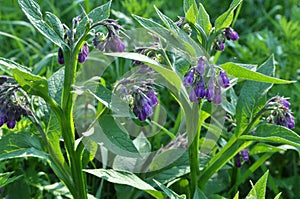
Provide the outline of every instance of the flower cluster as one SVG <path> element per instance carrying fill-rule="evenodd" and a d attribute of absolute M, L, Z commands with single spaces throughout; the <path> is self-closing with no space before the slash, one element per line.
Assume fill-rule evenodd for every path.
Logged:
<path fill-rule="evenodd" d="M 247 149 L 243 149 L 242 151 L 238 153 L 235 157 L 235 166 L 239 168 L 243 167 L 242 166 L 242 162 L 249 162 L 249 154 Z"/>
<path fill-rule="evenodd" d="M 153 87 L 153 79 L 156 73 L 153 69 L 146 65 L 138 61 L 134 61 L 134 64 L 138 66 L 138 69 L 127 78 L 122 79 L 117 85 L 115 89 L 120 91 L 122 98 L 128 101 L 134 114 L 140 121 L 144 121 L 153 114 L 153 108 L 158 105 L 158 100 L 156 96 L 156 93 Z"/>
<path fill-rule="evenodd" d="M 153 89 L 151 87 L 141 90 L 140 88 L 136 89 L 133 93 L 134 102 L 133 107 L 133 113 L 137 116 L 140 121 L 145 121 L 147 118 L 153 114 L 153 107 L 154 107 L 158 104 L 158 100 Z"/>
<path fill-rule="evenodd" d="M 292 129 L 295 127 L 295 123 L 294 118 L 292 114 L 292 112 L 289 107 L 290 107 L 290 103 L 286 98 L 278 96 L 276 96 L 269 100 L 268 104 L 267 102 L 267 107 L 268 113 L 266 114 L 267 116 L 265 117 L 268 122 L 271 123 L 286 127 L 290 129 Z"/>
<path fill-rule="evenodd" d="M 226 40 L 230 40 L 235 41 L 239 39 L 238 33 L 230 27 L 228 27 L 224 29 L 220 35 L 218 35 L 214 43 L 214 46 L 215 50 L 222 51 L 225 49 L 225 42 Z"/>
<path fill-rule="evenodd" d="M 18 84 L 11 78 L 6 76 L 0 76 L 0 127 L 4 124 L 6 123 L 7 127 L 11 129 L 15 127 L 17 121 L 20 121 L 22 115 L 23 116 L 27 116 L 28 114 L 28 110 L 27 112 L 25 98 L 19 94 L 21 90 L 22 91 Z"/>
<path fill-rule="evenodd" d="M 192 67 L 184 78 L 183 83 L 186 87 L 191 87 L 189 98 L 191 102 L 199 102 L 199 98 L 200 99 L 206 98 L 207 100 L 216 104 L 221 104 L 222 100 L 221 88 L 227 88 L 230 86 L 230 82 L 227 76 L 225 71 L 221 69 L 211 65 L 207 63 L 206 58 L 203 56 L 199 58 L 196 66 Z M 208 79 L 208 82 L 206 83 L 205 79 Z"/>
<path fill-rule="evenodd" d="M 108 30 L 108 34 L 106 36 L 101 33 L 96 33 L 93 39 L 93 43 L 95 48 L 102 51 L 109 52 L 109 51 L 116 52 L 122 52 L 124 51 L 126 46 L 125 45 L 123 41 L 120 38 L 118 34 L 119 29 L 121 28 L 117 23 L 117 21 L 109 19 L 110 20 L 105 20 L 103 24 L 106 29 Z"/>
<path fill-rule="evenodd" d="M 76 24 L 77 26 L 81 19 L 81 16 L 76 16 L 78 17 L 73 18 L 72 23 L 72 27 L 70 30 L 65 24 L 64 26 L 65 32 L 64 39 L 66 40 L 68 45 L 70 46 L 70 41 L 73 41 L 74 39 L 74 34 L 76 31 Z M 86 41 L 80 50 L 79 54 L 78 52 L 78 57 L 77 59 L 79 63 L 84 63 L 88 56 L 89 52 L 88 43 L 87 45 Z M 63 50 L 64 49 L 60 48 L 58 50 L 58 63 L 60 64 L 64 64 L 65 62 L 64 57 Z"/>

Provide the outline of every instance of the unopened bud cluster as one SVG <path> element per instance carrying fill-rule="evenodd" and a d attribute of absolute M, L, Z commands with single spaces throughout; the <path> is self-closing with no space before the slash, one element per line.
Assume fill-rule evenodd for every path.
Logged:
<path fill-rule="evenodd" d="M 225 42 L 226 40 L 230 40 L 235 41 L 239 39 L 239 36 L 237 32 L 230 27 L 228 27 L 223 30 L 221 34 L 219 34 L 215 40 L 214 45 L 215 50 L 222 51 L 225 49 Z"/>
<path fill-rule="evenodd" d="M 101 33 L 96 33 L 93 39 L 93 43 L 95 48 L 101 51 L 108 52 L 112 51 L 113 52 L 122 52 L 124 51 L 126 46 L 125 45 L 123 41 L 120 38 L 118 33 L 121 27 L 117 24 L 117 21 L 109 19 L 107 20 L 105 20 L 103 24 L 106 29 L 108 30 L 108 34 L 106 36 Z"/>
<path fill-rule="evenodd" d="M 209 64 L 204 56 L 203 56 L 198 59 L 197 65 L 191 68 L 188 72 L 184 78 L 183 83 L 187 88 L 190 88 L 189 98 L 191 102 L 199 102 L 200 99 L 206 98 L 210 102 L 212 102 L 219 105 L 222 101 L 222 97 L 221 88 L 227 88 L 230 86 L 230 82 L 227 76 L 225 71 L 219 68 L 217 68 Z"/>
<path fill-rule="evenodd" d="M 5 76 L 0 76 L 0 127 L 4 124 L 6 123 L 7 127 L 11 129 L 15 128 L 16 122 L 21 120 L 21 116 L 26 116 L 29 114 L 28 113 L 26 109 L 26 101 L 24 97 L 20 95 L 21 88 L 19 86 L 12 78 Z"/>
<path fill-rule="evenodd" d="M 106 52 L 122 52 L 126 49 L 124 48 L 126 47 L 124 43 L 120 38 L 118 33 L 121 27 L 117 24 L 117 21 L 111 19 L 107 19 L 107 20 L 102 21 L 91 26 L 91 27 L 95 27 L 99 25 L 103 26 L 107 29 L 108 33 L 106 36 L 102 33 L 98 32 L 94 33 L 93 44 L 96 49 Z M 64 38 L 68 45 L 71 47 L 71 45 L 78 38 L 75 38 L 76 27 L 80 22 L 82 17 L 78 16 L 73 19 L 72 24 L 72 29 L 69 29 L 66 25 L 64 26 L 65 30 L 65 33 Z M 88 57 L 89 51 L 88 43 L 86 41 L 83 46 L 81 48 L 78 54 L 78 58 L 77 59 L 79 63 L 84 63 Z M 58 63 L 60 64 L 64 64 L 65 60 L 64 53 L 62 48 L 58 48 Z"/>
<path fill-rule="evenodd" d="M 292 114 L 292 112 L 289 107 L 290 107 L 290 103 L 286 98 L 278 96 L 277 96 L 275 97 L 274 97 L 270 100 L 269 101 L 267 105 L 267 112 L 265 118 L 269 123 L 278 124 L 276 125 L 284 126 L 290 129 L 293 129 L 295 126 L 295 122 L 294 117 Z"/>

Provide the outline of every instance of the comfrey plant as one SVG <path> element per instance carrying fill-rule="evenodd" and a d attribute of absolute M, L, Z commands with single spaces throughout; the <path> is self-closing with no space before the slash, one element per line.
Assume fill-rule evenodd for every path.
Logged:
<path fill-rule="evenodd" d="M 226 49 L 226 42 L 237 42 L 240 36 L 233 28 L 233 20 L 239 10 L 242 0 L 234 0 L 223 14 L 216 18 L 213 26 L 203 5 L 191 0 L 184 0 L 183 5 L 185 15 L 176 23 L 156 8 L 156 11 L 163 25 L 148 19 L 137 16 L 132 16 L 147 31 L 145 35 L 135 37 L 135 52 L 123 52 L 130 49 L 119 33 L 123 30 L 116 20 L 109 19 L 111 1 L 94 9 L 89 14 L 82 10 L 82 14 L 73 19 L 70 27 L 62 23 L 58 17 L 48 11 L 44 17 L 37 3 L 32 0 L 19 0 L 19 5 L 29 20 L 38 31 L 57 46 L 57 60 L 62 68 L 48 79 L 32 73 L 29 68 L 5 58 L 0 58 L 0 65 L 10 77 L 0 76 L 0 125 L 18 131 L 15 124 L 24 116 L 30 119 L 41 136 L 33 135 L 28 147 L 16 146 L 10 151 L 4 150 L 0 152 L 0 158 L 36 157 L 46 160 L 63 186 L 67 187 L 74 199 L 101 198 L 104 181 L 90 185 L 87 177 L 99 177 L 114 184 L 114 191 L 123 198 L 155 197 L 159 199 L 168 198 L 197 198 L 218 197 L 239 198 L 238 189 L 241 184 L 274 153 L 285 149 L 279 145 L 300 146 L 300 136 L 293 132 L 295 121 L 287 98 L 277 96 L 267 100 L 269 91 L 273 84 L 285 84 L 293 82 L 275 78 L 275 63 L 273 55 L 259 66 L 228 62 L 217 64 L 217 55 Z M 101 55 L 101 61 L 111 58 L 123 58 L 134 60 L 132 64 L 136 68 L 130 76 L 120 79 L 116 84 L 104 86 L 101 79 L 95 74 L 82 85 L 77 85 L 75 81 L 79 70 L 87 66 L 92 55 L 92 47 L 96 55 Z M 84 106 L 84 110 L 88 109 L 93 110 L 95 114 L 92 122 L 84 123 L 86 127 L 82 132 L 76 121 L 75 106 L 76 99 L 85 94 L 93 98 L 93 103 Z M 180 109 L 174 121 L 157 123 L 165 97 L 174 99 Z M 267 170 L 246 197 L 250 198 L 258 195 L 264 197 L 268 173 Z M 49 116 L 45 119 L 38 118 L 31 97 L 38 97 L 46 102 Z M 156 139 L 160 134 L 148 138 L 147 129 L 152 132 L 162 132 L 172 139 L 169 144 Z M 17 143 L 18 137 L 23 138 L 23 131 L 13 135 L 9 133 L 0 140 L 2 146 L 6 140 Z M 97 164 L 93 163 L 98 148 L 101 152 L 102 168 L 95 168 Z M 188 185 L 178 194 L 176 187 L 179 180 Z M 223 126 L 225 118 L 230 118 L 230 129 Z M 159 150 L 152 153 L 151 147 L 156 141 Z M 34 140 L 39 140 L 45 147 L 38 147 Z M 142 40 L 151 37 L 150 45 Z M 221 179 L 225 181 L 221 187 L 217 187 Z M 128 185 L 133 188 L 125 188 L 116 184 Z M 272 189 L 279 199 L 278 189 Z M 249 167 L 249 172 L 244 172 L 243 167 Z M 110 155 L 107 151 L 113 153 L 113 158 L 109 161 Z M 96 89 L 89 88 L 91 84 L 96 85 Z M 75 131 L 81 136 L 76 140 Z M 55 125 L 55 131 L 48 130 Z M 244 82 L 241 86 L 235 87 L 240 82 Z M 143 174 L 135 174 L 131 171 L 136 171 Z M 224 170 L 228 175 L 222 177 Z M 172 116 L 164 117 L 168 121 Z M 143 31 L 136 31 L 137 36 Z M 87 118 L 89 114 L 81 114 Z M 168 183 L 175 187 L 167 187 Z M 128 38 L 133 33 L 129 31 Z"/>

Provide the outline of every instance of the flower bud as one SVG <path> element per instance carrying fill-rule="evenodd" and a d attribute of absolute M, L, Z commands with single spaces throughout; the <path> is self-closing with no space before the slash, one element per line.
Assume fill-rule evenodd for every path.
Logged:
<path fill-rule="evenodd" d="M 194 70 L 192 70 L 188 73 L 189 74 L 185 76 L 183 82 L 184 86 L 189 87 L 187 86 L 191 86 L 192 83 L 194 78 Z"/>
<path fill-rule="evenodd" d="M 198 75 L 203 75 L 205 71 L 205 58 L 204 57 L 200 57 L 197 64 L 196 69 L 195 67 L 196 71 L 200 74 Z"/>
<path fill-rule="evenodd" d="M 158 104 L 158 100 L 156 96 L 154 91 L 152 89 L 147 95 L 147 96 L 149 99 L 149 103 L 152 107 L 157 105 Z"/>
<path fill-rule="evenodd" d="M 191 102 L 198 102 L 197 96 L 196 93 L 195 88 L 192 88 L 190 92 L 189 98 Z"/>
<path fill-rule="evenodd" d="M 230 82 L 227 76 L 225 71 L 223 70 L 221 70 L 220 73 L 220 85 L 224 88 L 226 88 L 230 86 Z"/>
<path fill-rule="evenodd" d="M 85 43 L 81 49 L 78 55 L 78 62 L 80 63 L 84 63 L 89 53 L 89 51 L 87 43 Z"/>
<path fill-rule="evenodd" d="M 198 83 L 196 90 L 195 90 L 197 98 L 204 98 L 205 96 L 205 83 L 202 77 L 201 77 Z"/>
<path fill-rule="evenodd" d="M 64 64 L 64 57 L 62 49 L 63 48 L 59 48 L 58 51 L 58 63 L 60 64 Z"/>
<path fill-rule="evenodd" d="M 120 52 L 124 52 L 125 48 L 125 45 L 120 39 L 117 35 L 111 35 L 110 39 L 109 37 L 108 39 L 105 46 L 105 51 Z"/>
<path fill-rule="evenodd" d="M 248 161 L 249 159 L 249 154 L 247 149 L 243 149 L 241 152 L 241 157 L 242 157 L 244 161 Z"/>
<path fill-rule="evenodd" d="M 206 98 L 208 101 L 212 101 L 214 99 L 215 93 L 214 89 L 215 85 L 213 77 L 211 77 L 208 83 L 208 87 L 206 91 Z"/>
<path fill-rule="evenodd" d="M 239 152 L 235 157 L 235 166 L 239 168 L 243 167 L 242 166 L 241 158 Z"/>
<path fill-rule="evenodd" d="M 212 102 L 216 104 L 221 104 L 222 103 L 222 99 L 221 88 L 218 86 L 216 86 L 215 89 L 214 93 L 216 94 L 214 96 Z"/>
<path fill-rule="evenodd" d="M 239 39 L 239 36 L 237 32 L 232 29 L 233 28 L 227 27 L 229 28 L 226 28 L 224 32 L 227 39 L 230 40 L 235 41 Z"/>

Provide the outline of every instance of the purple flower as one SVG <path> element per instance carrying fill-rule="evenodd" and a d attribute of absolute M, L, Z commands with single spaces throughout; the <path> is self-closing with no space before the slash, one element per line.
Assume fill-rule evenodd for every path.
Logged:
<path fill-rule="evenodd" d="M 200 57 L 197 64 L 196 69 L 195 67 L 196 71 L 200 74 L 198 75 L 203 75 L 205 71 L 205 58 L 204 57 Z"/>
<path fill-rule="evenodd" d="M 220 85 L 224 88 L 226 88 L 230 86 L 230 82 L 227 76 L 225 71 L 223 70 L 221 70 L 220 73 Z"/>
<path fill-rule="evenodd" d="M 225 42 L 221 41 L 223 42 L 216 42 L 215 45 L 215 50 L 222 51 L 224 51 L 225 47 Z"/>
<path fill-rule="evenodd" d="M 80 63 L 84 63 L 89 53 L 89 49 L 87 43 L 85 43 L 81 49 L 78 55 L 78 62 Z"/>
<path fill-rule="evenodd" d="M 64 64 L 64 58 L 62 48 L 59 48 L 58 51 L 58 63 L 60 64 Z"/>
<path fill-rule="evenodd" d="M 7 127 L 11 129 L 13 129 L 14 128 L 16 124 L 16 120 L 8 120 L 7 123 Z"/>
<path fill-rule="evenodd" d="M 239 152 L 235 157 L 235 166 L 239 168 L 243 167 L 242 166 L 241 158 Z"/>
<path fill-rule="evenodd" d="M 204 98 L 205 96 L 205 83 L 202 77 L 201 77 L 195 90 L 195 91 L 197 98 Z"/>
<path fill-rule="evenodd" d="M 224 32 L 227 39 L 230 40 L 235 41 L 239 39 L 239 36 L 237 32 L 232 29 L 233 28 L 227 27 L 229 28 L 226 28 Z"/>
<path fill-rule="evenodd" d="M 195 88 L 192 88 L 190 92 L 189 98 L 191 102 L 198 102 L 197 96 L 196 93 Z"/>
<path fill-rule="evenodd" d="M 120 39 L 117 35 L 111 35 L 111 37 L 109 37 L 106 43 L 105 47 L 105 51 L 119 52 L 123 52 L 125 49 L 125 45 Z"/>
<path fill-rule="evenodd" d="M 290 103 L 287 99 L 283 98 L 281 98 L 281 103 L 282 103 L 284 107 L 289 108 L 291 104 Z"/>
<path fill-rule="evenodd" d="M 153 114 L 153 110 L 152 108 L 158 104 L 158 101 L 153 90 L 148 91 L 146 96 L 142 91 L 138 89 L 134 94 L 135 95 L 134 100 L 134 104 L 133 111 L 140 121 L 145 121 L 147 117 L 152 115 Z"/>
<path fill-rule="evenodd" d="M 247 149 L 243 149 L 241 152 L 241 157 L 242 157 L 244 161 L 248 161 L 249 159 L 249 154 Z"/>
<path fill-rule="evenodd" d="M 7 117 L 5 115 L 1 115 L 3 116 L 0 116 L 0 127 L 5 123 L 7 122 Z"/>
<path fill-rule="evenodd" d="M 215 91 L 214 92 L 215 94 L 213 98 L 212 102 L 216 104 L 221 104 L 222 103 L 222 99 L 221 88 L 217 86 L 216 88 L 215 86 Z"/>
<path fill-rule="evenodd" d="M 152 107 L 157 105 L 158 104 L 158 100 L 156 96 L 154 91 L 152 90 L 148 92 L 147 96 L 149 99 L 149 103 Z"/>
<path fill-rule="evenodd" d="M 289 113 L 286 113 L 286 118 L 285 116 L 286 123 L 286 127 L 290 129 L 293 129 L 295 127 L 295 123 L 294 118 L 291 114 L 292 113 L 287 112 Z"/>
<path fill-rule="evenodd" d="M 190 87 L 194 79 L 194 70 L 192 70 L 188 73 L 189 74 L 185 76 L 183 82 L 184 86 L 188 87 L 189 85 Z"/>
<path fill-rule="evenodd" d="M 208 101 L 212 101 L 214 99 L 215 93 L 214 88 L 215 86 L 214 79 L 215 78 L 211 77 L 208 83 L 208 86 L 206 92 L 206 98 Z"/>

